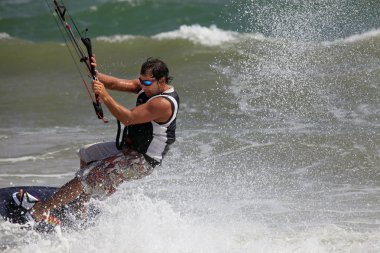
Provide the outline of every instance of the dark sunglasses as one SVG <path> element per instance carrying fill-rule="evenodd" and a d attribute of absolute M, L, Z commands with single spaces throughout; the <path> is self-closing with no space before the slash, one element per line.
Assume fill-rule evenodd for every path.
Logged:
<path fill-rule="evenodd" d="M 140 78 L 139 79 L 140 83 L 145 86 L 149 86 L 153 84 L 156 80 L 157 79 L 143 80 Z"/>

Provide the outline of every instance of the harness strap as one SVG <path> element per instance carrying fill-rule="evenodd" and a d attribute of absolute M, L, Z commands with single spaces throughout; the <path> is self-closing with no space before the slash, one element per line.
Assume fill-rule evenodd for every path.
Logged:
<path fill-rule="evenodd" d="M 126 143 L 125 142 L 126 136 L 128 131 L 127 128 L 124 128 L 123 133 L 121 138 L 120 140 L 121 128 L 121 124 L 119 120 L 117 120 L 118 130 L 117 128 L 116 143 L 116 147 L 118 150 L 122 150 Z M 143 155 L 145 159 L 153 168 L 160 164 L 160 162 L 159 162 L 145 154 L 143 154 Z"/>
<path fill-rule="evenodd" d="M 117 124 L 118 128 L 117 127 L 116 143 L 116 148 L 119 150 L 121 150 L 123 145 L 124 133 L 123 131 L 123 134 L 121 142 L 120 141 L 121 125 L 119 120 L 117 120 Z"/>

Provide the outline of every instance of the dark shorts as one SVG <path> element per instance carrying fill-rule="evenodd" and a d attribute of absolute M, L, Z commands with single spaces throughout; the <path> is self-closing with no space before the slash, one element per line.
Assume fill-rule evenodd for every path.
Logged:
<path fill-rule="evenodd" d="M 81 182 L 84 188 L 85 193 L 92 195 L 109 195 L 116 191 L 116 187 L 125 181 L 128 181 L 142 178 L 152 173 L 153 169 L 152 165 L 148 163 L 142 154 L 130 149 L 126 149 L 119 153 L 99 161 L 94 162 L 81 169 L 77 172 L 76 176 Z"/>

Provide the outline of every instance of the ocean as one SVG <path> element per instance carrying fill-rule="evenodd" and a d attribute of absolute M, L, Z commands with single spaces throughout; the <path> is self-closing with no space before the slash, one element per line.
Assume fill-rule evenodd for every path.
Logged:
<path fill-rule="evenodd" d="M 144 179 L 123 184 L 115 194 L 102 201 L 94 200 L 102 211 L 95 225 L 81 231 L 58 230 L 47 235 L 21 229 L 16 225 L 0 220 L 0 252 L 39 252 L 224 253 L 367 252 L 380 253 L 380 1 L 376 0 L 154 0 L 66 0 L 65 4 L 80 30 L 91 37 L 100 72 L 131 79 L 138 77 L 140 66 L 149 57 L 159 57 L 167 63 L 174 79 L 172 84 L 180 95 L 181 103 L 177 124 L 177 139 L 161 166 Z M 79 166 L 76 150 L 87 143 L 114 140 L 116 133 L 116 121 L 103 105 L 108 124 L 97 119 L 87 92 L 46 1 L 26 0 L 0 0 L 0 188 L 27 185 L 60 186 L 71 179 Z M 116 100 L 128 108 L 133 108 L 136 97 L 130 94 L 110 92 Z"/>

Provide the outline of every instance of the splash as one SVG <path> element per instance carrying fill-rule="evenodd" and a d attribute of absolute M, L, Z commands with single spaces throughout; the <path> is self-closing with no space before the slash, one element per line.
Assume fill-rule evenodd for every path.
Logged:
<path fill-rule="evenodd" d="M 17 226 L 7 223 L 0 223 L 0 228 L 4 233 L 0 236 L 2 247 L 5 252 L 103 252 L 131 252 L 154 253 L 180 252 L 197 253 L 201 252 L 214 253 L 237 253 L 254 251 L 271 253 L 280 252 L 296 252 L 300 250 L 307 252 L 336 252 L 337 247 L 343 252 L 355 251 L 360 252 L 374 252 L 379 246 L 380 233 L 365 234 L 349 232 L 334 225 L 328 225 L 320 227 L 311 227 L 304 231 L 282 231 L 281 229 L 271 228 L 257 222 L 237 219 L 227 219 L 221 220 L 205 219 L 192 215 L 184 215 L 173 207 L 169 202 L 151 197 L 141 192 L 130 194 L 121 191 L 106 201 L 96 203 L 102 208 L 102 213 L 95 226 L 81 231 L 62 231 L 58 227 L 53 235 L 40 235 L 32 231 L 26 231 L 18 230 Z M 17 237 L 22 239 L 12 239 L 8 237 Z M 14 244 L 7 244 L 8 240 Z"/>

